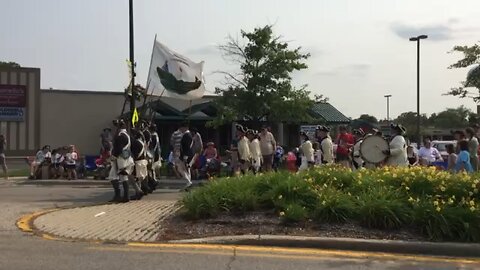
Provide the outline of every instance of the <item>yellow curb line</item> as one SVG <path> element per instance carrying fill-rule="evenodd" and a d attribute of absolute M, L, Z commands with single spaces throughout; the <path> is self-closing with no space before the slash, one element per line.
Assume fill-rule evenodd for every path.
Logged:
<path fill-rule="evenodd" d="M 40 216 L 45 214 L 59 210 L 60 210 L 60 208 L 56 208 L 54 209 L 44 210 L 35 212 L 28 214 L 25 215 L 19 218 L 16 223 L 17 226 L 21 231 L 26 232 L 33 233 L 33 221 Z"/>
<path fill-rule="evenodd" d="M 132 242 L 125 244 L 129 247 L 136 248 L 153 248 L 188 249 L 181 252 L 193 252 L 194 249 L 207 250 L 216 251 L 217 255 L 225 251 L 236 251 L 237 255 L 267 257 L 278 257 L 306 259 L 310 258 L 331 256 L 361 259 L 371 258 L 387 260 L 407 260 L 421 262 L 440 262 L 449 263 L 480 264 L 480 259 L 472 258 L 459 258 L 439 256 L 415 255 L 400 254 L 376 252 L 370 252 L 339 250 L 316 249 L 308 248 L 294 248 L 272 247 L 237 245 L 205 244 L 191 244 L 147 243 Z M 167 252 L 174 253 L 174 251 L 162 250 L 158 252 Z M 127 251 L 128 249 L 116 248 L 119 250 L 123 250 Z M 266 254 L 268 253 L 279 253 L 277 254 Z M 109 248 L 100 248 L 104 250 Z"/>
<path fill-rule="evenodd" d="M 256 252 L 254 253 L 242 253 L 246 256 L 255 256 L 292 257 L 305 258 L 309 256 L 336 256 L 347 257 L 362 259 L 366 258 L 389 259 L 393 259 L 397 260 L 404 259 L 415 261 L 428 262 L 445 262 L 471 264 L 476 264 L 480 263 L 480 259 L 472 258 L 459 258 L 435 256 L 397 254 L 377 252 L 368 252 L 341 250 L 331 250 L 323 249 L 301 248 L 267 247 L 261 246 L 237 245 L 211 244 L 166 243 L 120 242 L 119 243 L 107 241 L 77 239 L 80 241 L 98 245 L 105 244 L 119 244 L 134 248 L 159 248 L 182 249 L 196 249 L 224 251 L 233 251 Z M 16 223 L 17 227 L 24 232 L 35 233 L 33 225 L 34 220 L 40 216 L 46 214 L 63 209 L 61 208 L 39 211 L 22 216 Z M 65 238 L 60 238 L 50 234 L 39 232 L 37 235 L 46 240 L 63 241 L 75 241 L 75 239 Z M 264 254 L 268 252 L 284 253 L 282 254 L 272 255 Z M 117 250 L 126 250 L 128 249 L 117 248 Z M 102 249 L 110 249 L 108 248 L 99 248 Z M 257 253 L 264 253 L 260 255 Z"/>

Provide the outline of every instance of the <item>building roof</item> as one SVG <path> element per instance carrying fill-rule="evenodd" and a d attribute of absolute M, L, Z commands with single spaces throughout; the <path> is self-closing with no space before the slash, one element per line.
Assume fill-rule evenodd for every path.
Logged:
<path fill-rule="evenodd" d="M 321 102 L 316 102 L 311 109 L 311 113 L 312 117 L 316 118 L 320 118 L 324 120 L 325 122 L 333 124 L 345 124 L 350 123 L 351 120 L 329 103 Z"/>

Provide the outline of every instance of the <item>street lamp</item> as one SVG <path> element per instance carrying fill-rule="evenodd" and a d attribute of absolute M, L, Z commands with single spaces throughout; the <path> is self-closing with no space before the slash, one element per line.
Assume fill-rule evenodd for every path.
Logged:
<path fill-rule="evenodd" d="M 384 96 L 387 100 L 387 120 L 388 122 L 390 118 L 389 115 L 390 108 L 389 107 L 389 101 L 392 96 L 391 94 L 387 94 L 389 95 L 384 95 Z"/>
<path fill-rule="evenodd" d="M 417 142 L 419 146 L 421 142 L 420 127 L 420 123 L 421 119 L 420 112 L 420 40 L 425 39 L 429 38 L 428 37 L 427 35 L 420 35 L 416 37 L 412 37 L 408 40 L 417 42 L 417 131 L 416 129 L 417 135 Z"/>

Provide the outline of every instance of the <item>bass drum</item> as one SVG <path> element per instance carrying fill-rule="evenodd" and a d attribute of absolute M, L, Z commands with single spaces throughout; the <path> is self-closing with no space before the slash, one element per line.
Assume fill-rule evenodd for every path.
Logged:
<path fill-rule="evenodd" d="M 386 160 L 388 156 L 383 152 L 389 150 L 389 143 L 382 137 L 376 135 L 372 135 L 365 138 L 364 139 L 360 146 L 360 154 L 362 158 L 365 162 L 376 164 L 380 163 Z"/>

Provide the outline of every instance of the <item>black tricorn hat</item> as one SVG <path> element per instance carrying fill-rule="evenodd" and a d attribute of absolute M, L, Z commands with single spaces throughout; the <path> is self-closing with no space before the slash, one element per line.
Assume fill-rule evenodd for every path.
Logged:
<path fill-rule="evenodd" d="M 247 129 L 241 125 L 240 124 L 236 124 L 236 128 L 238 132 L 239 131 L 243 133 L 246 133 L 247 131 Z"/>
<path fill-rule="evenodd" d="M 365 134 L 364 130 L 361 128 L 357 129 L 355 129 L 354 128 L 353 133 L 357 135 L 364 136 Z"/>
<path fill-rule="evenodd" d="M 402 125 L 401 124 L 397 124 L 391 123 L 390 127 L 393 129 L 394 129 L 400 132 L 400 133 L 404 133 L 406 132 L 406 128 Z"/>
<path fill-rule="evenodd" d="M 308 134 L 306 132 L 302 131 L 299 132 L 300 136 L 304 136 L 308 137 Z"/>
<path fill-rule="evenodd" d="M 320 125 L 316 127 L 316 130 L 320 131 L 329 132 L 330 130 L 330 128 L 326 126 L 322 125 Z"/>

